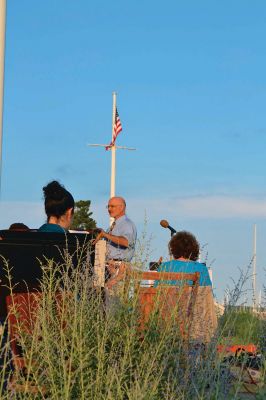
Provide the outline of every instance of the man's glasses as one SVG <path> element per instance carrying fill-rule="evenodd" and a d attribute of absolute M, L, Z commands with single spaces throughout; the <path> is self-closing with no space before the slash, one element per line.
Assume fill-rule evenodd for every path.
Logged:
<path fill-rule="evenodd" d="M 114 208 L 118 206 L 119 205 L 106 205 L 107 210 L 109 208 Z"/>

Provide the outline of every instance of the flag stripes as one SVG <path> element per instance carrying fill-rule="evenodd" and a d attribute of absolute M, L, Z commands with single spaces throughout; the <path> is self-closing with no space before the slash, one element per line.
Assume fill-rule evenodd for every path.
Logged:
<path fill-rule="evenodd" d="M 122 130 L 122 126 L 118 112 L 116 107 L 115 120 L 113 128 L 113 132 L 112 141 L 106 148 L 106 150 L 109 150 L 115 143 L 116 139 L 118 135 Z"/>

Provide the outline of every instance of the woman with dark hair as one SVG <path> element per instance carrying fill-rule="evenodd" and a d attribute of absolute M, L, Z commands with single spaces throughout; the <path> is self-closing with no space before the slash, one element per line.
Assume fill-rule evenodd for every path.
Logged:
<path fill-rule="evenodd" d="M 39 229 L 40 232 L 54 232 L 65 233 L 70 227 L 74 212 L 74 199 L 70 192 L 67 191 L 58 181 L 53 181 L 49 183 L 43 189 L 45 204 L 45 210 L 47 217 L 47 223 L 43 224 Z"/>
<path fill-rule="evenodd" d="M 161 264 L 158 271 L 177 272 L 192 273 L 196 272 L 200 272 L 200 285 L 208 286 L 212 285 L 206 265 L 203 263 L 197 262 L 199 255 L 199 244 L 195 236 L 189 232 L 185 231 L 180 231 L 173 235 L 169 243 L 169 247 L 170 253 L 174 259 L 170 261 Z"/>
<path fill-rule="evenodd" d="M 13 225 L 12 223 L 8 229 L 11 231 L 28 231 L 31 229 L 28 226 L 23 223 L 13 223 Z"/>
<path fill-rule="evenodd" d="M 162 263 L 158 269 L 158 272 L 171 272 L 192 273 L 199 272 L 200 274 L 199 285 L 192 318 L 191 329 L 191 339 L 197 340 L 195 342 L 205 343 L 209 342 L 213 336 L 217 327 L 217 318 L 215 310 L 212 289 L 212 283 L 210 279 L 209 273 L 205 263 L 201 263 L 197 261 L 199 256 L 199 244 L 194 235 L 186 231 L 179 231 L 171 239 L 169 243 L 169 250 L 174 259 L 166 262 Z M 179 281 L 161 281 L 155 284 L 156 288 L 160 285 L 177 285 Z"/>
<path fill-rule="evenodd" d="M 197 240 L 194 235 L 186 231 L 181 231 L 173 235 L 169 243 L 169 245 L 170 253 L 173 255 L 174 259 L 181 259 L 186 260 L 197 261 L 199 254 L 199 244 Z"/>

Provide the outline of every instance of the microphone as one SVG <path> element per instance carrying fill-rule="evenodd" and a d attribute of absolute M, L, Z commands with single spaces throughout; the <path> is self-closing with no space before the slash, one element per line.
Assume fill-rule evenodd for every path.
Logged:
<path fill-rule="evenodd" d="M 175 234 L 176 232 L 176 230 L 172 227 L 170 226 L 167 220 L 162 220 L 161 219 L 160 224 L 163 228 L 167 228 L 171 231 L 171 235 Z"/>

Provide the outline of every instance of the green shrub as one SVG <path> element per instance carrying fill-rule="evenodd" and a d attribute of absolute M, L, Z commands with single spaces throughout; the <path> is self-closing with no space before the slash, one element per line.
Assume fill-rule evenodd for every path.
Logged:
<path fill-rule="evenodd" d="M 224 314 L 220 319 L 220 328 L 222 332 L 222 336 L 226 338 L 230 338 L 232 344 L 246 344 L 253 343 L 260 346 L 261 339 L 265 333 L 265 321 L 256 314 L 250 310 L 240 309 L 231 306 L 226 310 Z"/>

